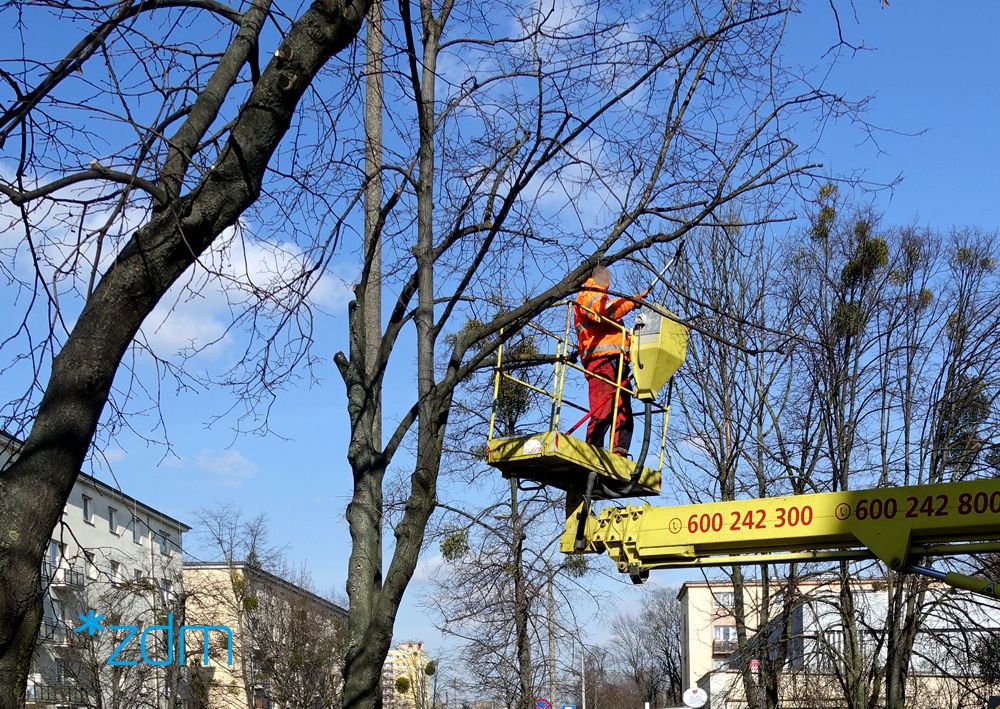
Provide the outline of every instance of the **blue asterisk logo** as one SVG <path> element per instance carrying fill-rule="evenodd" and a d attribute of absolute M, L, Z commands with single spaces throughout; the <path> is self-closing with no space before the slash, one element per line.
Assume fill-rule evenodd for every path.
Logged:
<path fill-rule="evenodd" d="M 91 609 L 85 614 L 79 614 L 79 618 L 83 621 L 83 625 L 72 630 L 78 633 L 85 631 L 91 636 L 106 629 L 100 623 L 104 619 L 104 615 L 100 615 Z"/>

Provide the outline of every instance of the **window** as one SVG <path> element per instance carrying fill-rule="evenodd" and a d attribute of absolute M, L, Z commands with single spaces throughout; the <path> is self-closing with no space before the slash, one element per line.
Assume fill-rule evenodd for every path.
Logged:
<path fill-rule="evenodd" d="M 50 581 L 54 580 L 59 569 L 63 567 L 65 558 L 65 544 L 58 542 L 54 540 L 50 540 L 45 559 L 42 565 L 42 575 L 43 579 Z"/>
<path fill-rule="evenodd" d="M 62 545 L 54 540 L 50 540 L 47 560 L 50 567 L 53 570 L 58 567 L 62 556 Z"/>
<path fill-rule="evenodd" d="M 165 604 L 169 603 L 171 599 L 172 583 L 170 580 L 163 578 L 160 582 L 161 595 Z"/>
<path fill-rule="evenodd" d="M 719 609 L 728 610 L 732 609 L 734 602 L 734 592 L 730 591 L 713 591 L 712 594 L 714 608 Z"/>
<path fill-rule="evenodd" d="M 132 534 L 134 543 L 142 545 L 142 533 L 141 522 L 138 517 L 134 516 L 132 518 Z"/>
<path fill-rule="evenodd" d="M 94 553 L 89 551 L 84 551 L 85 563 L 85 573 L 87 578 L 94 581 L 97 577 L 97 568 L 94 559 Z"/>
<path fill-rule="evenodd" d="M 109 506 L 108 509 L 108 527 L 110 532 L 115 535 L 118 535 L 116 515 L 117 510 L 113 507 Z"/>
<path fill-rule="evenodd" d="M 92 498 L 83 494 L 82 499 L 83 519 L 85 523 L 93 525 L 93 513 Z"/>
<path fill-rule="evenodd" d="M 111 583 L 117 585 L 123 580 L 122 571 L 122 564 L 113 560 L 110 563 L 111 579 Z"/>
<path fill-rule="evenodd" d="M 139 584 L 143 578 L 143 573 L 141 569 L 134 569 L 134 581 Z"/>
<path fill-rule="evenodd" d="M 159 529 L 159 541 L 161 554 L 166 555 L 170 555 L 172 550 L 171 547 L 172 544 L 171 535 Z"/>
<path fill-rule="evenodd" d="M 736 625 L 716 625 L 713 629 L 713 640 L 721 642 L 736 642 L 737 640 Z"/>

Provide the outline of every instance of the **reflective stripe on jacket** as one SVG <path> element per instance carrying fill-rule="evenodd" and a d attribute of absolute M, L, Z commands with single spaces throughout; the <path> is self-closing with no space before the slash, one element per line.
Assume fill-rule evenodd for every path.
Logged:
<path fill-rule="evenodd" d="M 617 355 L 623 351 L 623 339 L 626 354 L 630 343 L 628 332 L 621 329 L 623 316 L 635 309 L 636 304 L 623 298 L 617 298 L 609 303 L 606 288 L 599 285 L 592 279 L 587 279 L 576 299 L 577 307 L 574 307 L 574 323 L 579 340 L 580 357 L 583 361 L 598 356 Z"/>

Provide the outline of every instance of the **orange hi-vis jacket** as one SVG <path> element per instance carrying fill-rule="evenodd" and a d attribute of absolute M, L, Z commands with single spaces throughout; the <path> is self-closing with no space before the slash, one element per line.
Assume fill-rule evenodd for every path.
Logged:
<path fill-rule="evenodd" d="M 584 284 L 576 300 L 577 307 L 574 307 L 574 325 L 579 338 L 580 357 L 584 362 L 595 357 L 612 355 L 616 356 L 624 351 L 627 355 L 630 339 L 627 330 L 623 332 L 622 323 L 623 317 L 637 307 L 634 302 L 619 297 L 608 303 L 607 288 L 601 286 L 590 277 Z"/>

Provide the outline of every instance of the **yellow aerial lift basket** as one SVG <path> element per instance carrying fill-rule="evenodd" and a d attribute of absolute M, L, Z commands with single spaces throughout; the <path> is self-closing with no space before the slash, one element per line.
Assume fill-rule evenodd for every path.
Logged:
<path fill-rule="evenodd" d="M 659 495 L 669 404 L 657 401 L 657 395 L 683 362 L 687 344 L 687 327 L 649 307 L 642 308 L 631 331 L 619 324 L 605 319 L 619 331 L 623 348 L 631 340 L 630 355 L 633 372 L 625 386 L 619 385 L 628 359 L 620 353 L 616 358 L 617 382 L 588 372 L 577 358 L 578 349 L 572 327 L 575 302 L 560 304 L 565 307 L 565 323 L 561 334 L 541 322 L 532 322 L 527 327 L 535 336 L 554 346 L 556 355 L 540 358 L 553 366 L 550 390 L 518 374 L 524 369 L 539 362 L 539 357 L 528 362 L 508 356 L 503 346 L 498 350 L 494 376 L 493 404 L 490 422 L 487 461 L 505 476 L 581 495 L 588 491 L 594 499 Z M 631 405 L 629 399 L 635 397 L 644 403 L 642 448 L 633 460 L 587 442 L 574 433 L 591 415 L 591 409 L 567 398 L 571 383 L 578 392 L 587 377 L 598 377 L 614 389 L 612 412 Z M 497 409 L 503 391 L 510 386 L 523 388 L 547 400 L 548 420 L 543 429 L 524 433 L 498 430 Z M 659 452 L 655 464 L 648 461 L 654 417 L 660 419 Z M 564 431 L 561 426 L 564 407 L 584 413 L 584 417 Z M 613 413 L 609 440 L 615 440 L 618 422 Z"/>
<path fill-rule="evenodd" d="M 499 348 L 496 361 L 487 460 L 507 478 L 566 490 L 566 526 L 559 545 L 564 553 L 605 553 L 636 582 L 641 582 L 651 569 L 842 560 L 879 559 L 892 570 L 927 575 L 949 585 L 993 597 L 1000 595 L 998 588 L 991 580 L 922 567 L 924 557 L 1000 552 L 1000 480 L 992 479 L 866 490 L 855 490 L 675 506 L 610 506 L 593 514 L 592 500 L 660 495 L 670 391 L 663 401 L 658 396 L 684 361 L 689 331 L 659 305 L 641 308 L 631 332 L 616 323 L 623 348 L 628 342 L 633 375 L 621 384 L 627 358 L 617 356 L 617 381 L 599 377 L 613 387 L 613 413 L 636 397 L 644 404 L 642 446 L 633 460 L 572 435 L 590 417 L 590 409 L 570 400 L 566 392 L 585 390 L 585 377 L 594 377 L 577 360 L 577 344 L 570 336 L 575 303 L 566 303 L 565 324 L 560 335 L 541 320 L 530 323 L 527 329 L 555 345 L 555 355 L 508 356 Z M 521 387 L 547 402 L 547 420 L 527 432 L 498 429 L 498 412 L 505 387 Z M 536 371 L 539 363 L 553 364 L 551 390 L 520 371 Z M 654 416 L 660 419 L 659 453 L 654 464 L 648 461 Z M 560 423 L 564 407 L 586 414 L 568 429 Z M 617 416 L 612 415 L 611 440 L 615 440 Z"/>

